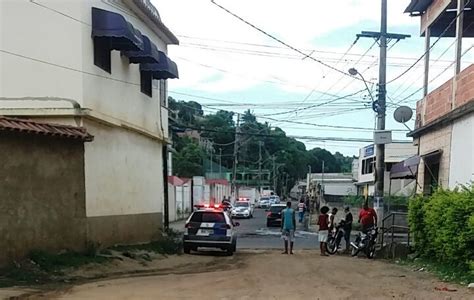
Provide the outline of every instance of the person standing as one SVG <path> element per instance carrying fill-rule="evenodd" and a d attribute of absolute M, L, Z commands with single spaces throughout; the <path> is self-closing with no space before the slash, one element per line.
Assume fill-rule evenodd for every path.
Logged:
<path fill-rule="evenodd" d="M 335 227 L 335 215 L 337 214 L 338 210 L 338 209 L 334 207 L 331 212 L 328 216 L 329 230 L 329 232 L 332 232 Z"/>
<path fill-rule="evenodd" d="M 302 198 L 298 204 L 298 211 L 299 219 L 299 223 L 302 223 L 304 218 L 304 215 L 306 211 L 306 206 L 303 199 Z"/>
<path fill-rule="evenodd" d="M 344 228 L 344 236 L 346 247 L 346 252 L 347 254 L 350 250 L 350 238 L 352 229 L 353 217 L 352 213 L 350 212 L 350 208 L 349 206 L 345 206 L 344 210 L 345 214 L 344 223 L 343 230 Z"/>
<path fill-rule="evenodd" d="M 282 210 L 282 219 L 281 224 L 282 238 L 284 241 L 284 252 L 281 254 L 293 254 L 294 238 L 295 238 L 296 220 L 295 211 L 291 207 L 292 202 L 288 200 L 286 208 Z M 289 253 L 288 250 L 288 245 L 289 247 Z"/>
<path fill-rule="evenodd" d="M 319 237 L 321 256 L 329 256 L 326 252 L 326 245 L 328 237 L 329 229 L 329 217 L 327 213 L 329 212 L 329 208 L 327 206 L 323 206 L 320 211 L 320 214 L 318 219 L 319 231 Z"/>
<path fill-rule="evenodd" d="M 369 207 L 367 202 L 365 202 L 359 214 L 359 221 L 362 225 L 362 232 L 365 233 L 370 229 L 374 227 L 377 223 L 377 215 L 374 209 Z"/>

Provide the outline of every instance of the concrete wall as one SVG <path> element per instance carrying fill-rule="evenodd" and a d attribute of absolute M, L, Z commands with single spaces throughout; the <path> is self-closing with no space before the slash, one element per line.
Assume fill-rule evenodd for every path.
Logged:
<path fill-rule="evenodd" d="M 134 132 L 115 127 L 110 127 L 93 121 L 85 120 L 84 125 L 95 138 L 93 142 L 85 145 L 86 214 L 88 218 L 97 218 L 102 221 L 90 223 L 89 229 L 96 234 L 92 235 L 99 241 L 120 242 L 139 242 L 149 240 L 157 235 L 162 223 L 162 212 L 164 192 L 163 185 L 162 143 Z M 114 236 L 114 231 L 104 230 L 112 226 L 121 226 L 122 223 L 125 231 L 129 232 L 127 240 L 121 240 L 121 233 Z M 91 228 L 95 226 L 100 228 Z"/>
<path fill-rule="evenodd" d="M 452 128 L 451 155 L 449 179 L 449 187 L 454 188 L 461 184 L 468 184 L 474 182 L 474 114 L 455 121 Z"/>
<path fill-rule="evenodd" d="M 441 150 L 442 152 L 440 159 L 439 181 L 439 185 L 444 188 L 448 188 L 450 168 L 451 150 L 452 125 L 448 125 L 438 130 L 427 133 L 423 135 L 419 138 L 419 142 L 420 148 L 419 152 L 421 156 L 437 150 Z M 422 158 L 419 166 L 418 173 L 418 183 L 417 192 L 422 192 L 422 190 L 419 186 L 424 187 L 424 178 L 425 172 L 428 172 L 425 167 L 425 164 Z"/>
<path fill-rule="evenodd" d="M 86 243 L 86 221 L 83 148 L 82 142 L 32 135 L 16 135 L 0 132 L 0 179 L 0 237 L 0 265 L 8 261 L 26 256 L 30 250 L 40 249 L 54 251 L 65 249 L 82 250 Z"/>

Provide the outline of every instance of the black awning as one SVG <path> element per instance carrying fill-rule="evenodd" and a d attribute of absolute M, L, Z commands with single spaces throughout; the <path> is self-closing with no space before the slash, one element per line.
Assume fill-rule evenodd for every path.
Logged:
<path fill-rule="evenodd" d="M 418 170 L 418 166 L 420 162 L 420 157 L 418 156 L 414 156 L 412 157 L 393 165 L 390 171 L 390 179 L 415 179 Z"/>
<path fill-rule="evenodd" d="M 140 72 L 150 73 L 153 79 L 161 80 L 179 78 L 178 69 L 176 63 L 171 60 L 164 52 L 159 51 L 159 62 L 157 63 L 140 64 Z"/>
<path fill-rule="evenodd" d="M 159 63 L 160 55 L 159 51 L 154 43 L 150 41 L 148 37 L 142 34 L 143 46 L 144 44 L 144 49 L 140 51 L 124 51 L 121 53 L 129 58 L 130 63 Z"/>
<path fill-rule="evenodd" d="M 92 10 L 92 36 L 95 42 L 99 40 L 101 42 L 101 46 L 107 46 L 108 50 L 135 51 L 139 51 L 144 49 L 142 34 L 129 23 L 125 19 L 122 15 L 116 13 L 93 7 Z"/>

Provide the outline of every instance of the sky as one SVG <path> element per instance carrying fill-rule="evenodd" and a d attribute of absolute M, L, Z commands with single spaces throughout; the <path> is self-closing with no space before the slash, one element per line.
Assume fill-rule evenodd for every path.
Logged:
<path fill-rule="evenodd" d="M 357 138 L 372 139 L 376 115 L 371 108 L 371 95 L 375 98 L 378 75 L 378 60 L 379 48 L 373 39 L 361 38 L 354 44 L 357 34 L 363 31 L 380 31 L 380 1 L 374 0 L 317 1 L 311 0 L 284 1 L 280 0 L 215 0 L 221 5 L 254 25 L 324 64 L 319 63 L 279 43 L 229 14 L 208 0 L 151 0 L 158 9 L 162 20 L 180 40 L 180 45 L 169 45 L 168 54 L 178 65 L 180 78 L 168 81 L 169 95 L 177 100 L 196 101 L 204 105 L 205 112 L 210 113 L 222 109 L 241 113 L 249 109 L 263 122 L 267 122 L 286 131 L 287 135 L 296 137 L 306 144 L 307 148 L 321 147 L 333 152 L 338 151 L 346 155 L 358 155 L 359 148 L 370 143 L 334 141 L 334 138 Z M 407 140 L 405 126 L 394 121 L 393 112 L 400 104 L 415 108 L 416 102 L 422 97 L 423 59 L 409 69 L 424 53 L 424 39 L 419 32 L 420 19 L 403 13 L 410 0 L 388 0 L 388 32 L 412 35 L 409 39 L 389 43 L 387 77 L 389 81 L 408 70 L 403 76 L 387 85 L 387 129 L 393 130 L 393 140 Z M 430 90 L 434 89 L 454 75 L 453 62 L 455 49 L 452 38 L 443 38 L 432 48 L 430 64 Z M 363 82 L 345 74 L 349 68 L 356 68 L 366 80 L 371 93 L 366 90 L 356 93 L 366 88 Z M 474 60 L 471 53 L 472 42 L 464 42 L 463 68 Z M 414 120 L 405 124 L 410 128 L 414 128 Z"/>

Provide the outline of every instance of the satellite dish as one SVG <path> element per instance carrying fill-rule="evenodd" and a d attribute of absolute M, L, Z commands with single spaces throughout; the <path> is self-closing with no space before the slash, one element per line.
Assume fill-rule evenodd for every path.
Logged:
<path fill-rule="evenodd" d="M 411 108 L 406 106 L 401 106 L 397 108 L 394 113 L 394 118 L 397 122 L 401 123 L 405 123 L 411 120 L 412 116 L 413 116 L 413 112 Z"/>

